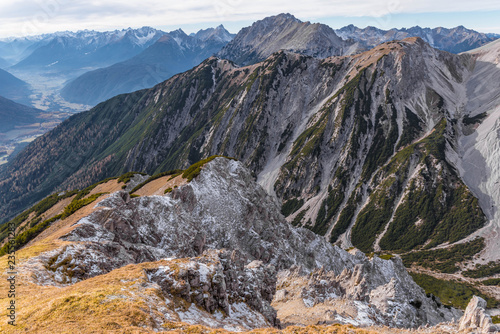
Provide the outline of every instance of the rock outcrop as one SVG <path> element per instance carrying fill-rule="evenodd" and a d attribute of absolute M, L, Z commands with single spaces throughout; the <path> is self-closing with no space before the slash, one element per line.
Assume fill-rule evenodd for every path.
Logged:
<path fill-rule="evenodd" d="M 469 332 L 480 334 L 481 333 L 490 333 L 499 332 L 500 328 L 492 323 L 491 317 L 485 312 L 487 302 L 479 296 L 473 296 L 468 305 L 463 316 L 460 320 L 459 326 L 459 330 Z"/>
<path fill-rule="evenodd" d="M 182 313 L 184 321 L 199 324 L 205 323 L 212 313 L 220 322 L 211 323 L 211 327 L 224 327 L 231 322 L 233 327 L 248 328 L 279 326 L 276 311 L 270 305 L 275 290 L 276 280 L 276 272 L 274 266 L 266 265 L 261 261 L 247 262 L 249 260 L 236 251 L 207 250 L 202 256 L 188 259 L 168 259 L 167 263 L 154 269 L 146 270 L 146 274 L 151 282 L 159 285 L 164 296 L 171 301 L 181 297 L 191 308 L 199 308 L 207 313 L 197 318 L 187 312 Z"/>
<path fill-rule="evenodd" d="M 340 275 L 322 268 L 316 270 L 308 275 L 302 274 L 300 268 L 294 268 L 278 273 L 277 292 L 272 305 L 277 309 L 280 320 L 285 324 L 296 324 L 305 325 L 343 323 L 349 323 L 357 326 L 378 325 L 383 325 L 391 327 L 411 327 L 415 328 L 425 324 L 436 324 L 444 320 L 459 319 L 460 311 L 443 307 L 439 302 L 432 301 L 418 290 L 399 259 L 395 258 L 388 261 L 375 257 L 369 262 L 360 251 L 353 251 L 353 255 L 366 260 L 352 267 L 346 267 Z"/>

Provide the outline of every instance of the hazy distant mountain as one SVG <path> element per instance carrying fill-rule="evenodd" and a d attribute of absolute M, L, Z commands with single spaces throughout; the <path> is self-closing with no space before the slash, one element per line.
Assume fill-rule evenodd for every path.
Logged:
<path fill-rule="evenodd" d="M 351 39 L 361 43 L 367 47 L 372 47 L 385 42 L 395 40 L 401 40 L 410 37 L 419 37 L 434 47 L 438 49 L 454 53 L 458 53 L 470 50 L 479 47 L 492 41 L 498 38 L 498 35 L 480 33 L 461 26 L 451 29 L 439 27 L 435 28 L 422 28 L 418 26 L 407 29 L 399 29 L 383 30 L 370 26 L 363 29 L 357 27 L 353 25 L 349 25 L 335 31 L 342 39 Z"/>
<path fill-rule="evenodd" d="M 84 30 L 75 33 L 71 32 L 58 33 L 46 35 L 40 39 L 44 42 L 24 59 L 12 67 L 15 69 L 44 68 L 52 68 L 60 70 L 66 70 L 79 69 L 87 67 L 103 67 L 133 57 L 152 44 L 164 34 L 163 32 L 149 27 L 145 27 L 138 29 L 128 29 L 105 32 L 100 32 Z M 16 39 L 3 46 L 15 45 Z"/>
<path fill-rule="evenodd" d="M 234 37 L 222 25 L 218 27 L 202 30 L 191 36 L 186 35 L 181 29 L 173 31 L 163 36 L 155 43 L 138 55 L 130 59 L 105 68 L 95 70 L 84 74 L 72 81 L 62 89 L 61 94 L 67 101 L 92 105 L 96 104 L 116 95 L 154 86 L 154 85 L 167 79 L 173 75 L 187 70 L 191 68 L 218 51 Z"/>
<path fill-rule="evenodd" d="M 220 51 L 217 55 L 222 58 L 231 60 L 241 65 L 246 65 L 258 62 L 266 58 L 273 53 L 280 50 L 287 50 L 302 54 L 323 58 L 336 55 L 350 54 L 356 51 L 356 45 L 352 42 L 343 40 L 337 35 L 333 29 L 326 25 L 317 23 L 313 24 L 309 22 L 302 22 L 290 14 L 280 14 L 256 22 L 249 27 L 243 28 L 229 44 Z"/>
<path fill-rule="evenodd" d="M 35 123 L 37 121 L 37 117 L 41 112 L 40 110 L 26 106 L 0 96 L 0 132 L 6 132 L 13 129 L 18 126 Z"/>
<path fill-rule="evenodd" d="M 231 41 L 235 36 L 235 34 L 231 34 L 225 29 L 223 25 L 219 25 L 218 27 L 214 28 L 208 28 L 203 30 L 199 30 L 196 34 L 192 34 L 189 36 L 192 36 L 204 41 L 210 40 L 214 42 L 218 41 L 222 43 L 227 43 Z"/>
<path fill-rule="evenodd" d="M 486 33 L 486 37 L 487 36 L 491 38 L 497 39 L 500 38 L 500 34 L 490 33 Z"/>
<path fill-rule="evenodd" d="M 15 101 L 19 103 L 30 104 L 29 94 L 32 94 L 28 84 L 14 76 L 8 72 L 4 70 L 0 69 L 0 95 Z"/>
<path fill-rule="evenodd" d="M 0 56 L 10 63 L 10 64 L 14 64 L 18 62 L 28 56 L 36 49 L 46 44 L 55 37 L 62 33 L 56 33 L 52 34 L 48 34 L 33 36 L 13 38 L 6 38 L 0 40 Z"/>
<path fill-rule="evenodd" d="M 2 69 L 7 67 L 11 64 L 8 62 L 4 59 L 0 57 L 0 69 Z"/>

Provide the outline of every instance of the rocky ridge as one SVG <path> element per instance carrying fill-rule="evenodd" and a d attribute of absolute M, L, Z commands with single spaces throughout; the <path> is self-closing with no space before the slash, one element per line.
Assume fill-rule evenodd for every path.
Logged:
<path fill-rule="evenodd" d="M 74 118 L 56 131 L 37 141 L 3 172 L 1 187 L 4 196 L 13 196 L 16 192 L 12 185 L 19 175 L 26 175 L 15 184 L 29 183 L 33 193 L 17 196 L 15 202 L 50 190 L 50 184 L 62 184 L 61 189 L 78 187 L 108 176 L 138 169 L 152 174 L 179 167 L 185 167 L 203 157 L 218 154 L 238 157 L 258 176 L 258 182 L 283 204 L 283 212 L 290 222 L 310 229 L 347 248 L 353 245 L 366 252 L 375 250 L 402 251 L 458 242 L 484 226 L 488 220 L 478 202 L 451 162 L 456 150 L 460 123 L 467 122 L 475 113 L 462 107 L 467 98 L 466 84 L 475 70 L 476 59 L 469 55 L 454 55 L 434 49 L 417 37 L 402 41 L 386 43 L 360 55 L 320 59 L 284 52 L 275 53 L 262 63 L 241 68 L 228 61 L 210 58 L 199 66 L 151 89 L 116 98 Z M 32 173 L 34 158 L 41 165 L 47 182 L 42 183 L 28 176 Z M 81 133 L 73 138 L 86 138 L 70 144 L 66 133 Z M 73 152 L 64 153 L 67 147 L 79 148 L 78 158 Z M 53 160 L 59 160 L 63 171 L 54 169 Z M 6 210 L 15 203 L 7 199 Z M 17 173 L 9 174 L 9 169 L 16 169 Z M 468 202 L 466 207 L 456 204 Z M 89 123 L 95 124 L 88 132 Z M 54 144 L 57 150 L 48 150 Z"/>
<path fill-rule="evenodd" d="M 401 40 L 410 37 L 419 37 L 435 48 L 453 53 L 458 53 L 468 51 L 489 43 L 498 38 L 498 37 L 485 34 L 460 26 L 450 29 L 441 27 L 433 28 L 422 28 L 418 26 L 408 28 L 384 30 L 373 27 L 359 28 L 353 25 L 347 26 L 336 30 L 337 35 L 344 39 L 351 39 L 359 43 L 365 47 L 370 48 L 382 43 L 393 40 Z"/>
<path fill-rule="evenodd" d="M 279 320 L 286 325 L 303 323 L 295 317 L 279 317 L 286 312 L 286 299 L 299 301 L 307 308 L 317 308 L 319 304 L 332 322 L 362 325 L 382 325 L 400 327 L 415 327 L 458 319 L 460 311 L 442 307 L 424 293 L 413 281 L 398 258 L 383 260 L 375 256 L 371 260 L 359 251 L 347 252 L 332 245 L 306 229 L 291 227 L 279 212 L 279 206 L 253 179 L 241 163 L 223 158 L 217 158 L 203 167 L 198 177 L 162 196 L 142 196 L 131 199 L 125 191 L 112 193 L 96 204 L 94 212 L 81 219 L 56 241 L 60 246 L 27 258 L 19 266 L 20 273 L 28 279 L 23 288 L 59 286 L 59 291 L 75 291 L 90 282 L 113 280 L 116 289 L 135 291 L 142 286 L 136 296 L 152 310 L 141 325 L 158 330 L 167 323 L 179 321 L 232 330 L 277 325 Z M 21 255 L 43 245 L 57 229 L 51 227 L 45 232 L 45 239 L 39 238 L 22 250 Z M 107 301 L 127 297 L 108 293 L 102 286 L 100 292 Z M 309 321 L 316 324 L 324 321 L 324 313 Z M 348 303 L 350 312 L 339 312 Z M 125 272 L 129 273 L 126 279 L 120 278 Z M 19 319 L 28 319 L 22 313 Z"/>

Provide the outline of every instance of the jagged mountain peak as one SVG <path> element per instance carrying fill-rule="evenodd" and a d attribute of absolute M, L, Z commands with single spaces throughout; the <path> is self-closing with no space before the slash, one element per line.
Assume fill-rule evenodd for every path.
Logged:
<path fill-rule="evenodd" d="M 209 39 L 214 39 L 218 40 L 222 42 L 227 42 L 231 41 L 234 37 L 234 35 L 228 32 L 222 24 L 214 28 L 209 28 L 204 30 L 200 30 L 195 34 L 193 34 L 193 36 L 203 41 L 205 41 Z"/>
<path fill-rule="evenodd" d="M 350 53 L 349 48 L 353 44 L 340 39 L 330 27 L 322 24 L 312 24 L 309 22 L 303 22 L 288 14 L 280 14 L 280 15 L 269 17 L 254 23 L 249 27 L 243 28 L 228 45 L 223 48 L 218 54 L 219 57 L 229 59 L 241 65 L 246 65 L 258 62 L 263 60 L 273 53 L 280 50 L 286 50 L 322 58 Z"/>
<path fill-rule="evenodd" d="M 279 25 L 279 23 L 283 24 L 285 22 L 290 22 L 303 23 L 302 21 L 298 19 L 293 15 L 289 13 L 281 13 L 276 15 L 267 17 L 261 20 L 257 21 L 253 24 L 252 25 L 256 24 L 257 25 L 262 25 L 269 24 L 269 22 L 278 23 Z"/>

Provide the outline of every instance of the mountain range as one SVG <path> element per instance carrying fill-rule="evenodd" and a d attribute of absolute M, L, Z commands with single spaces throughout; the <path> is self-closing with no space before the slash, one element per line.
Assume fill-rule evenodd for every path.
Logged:
<path fill-rule="evenodd" d="M 2 192 L 6 210 L 12 211 L 14 203 L 49 194 L 56 189 L 81 187 L 105 177 L 134 170 L 152 173 L 183 167 L 209 155 L 222 154 L 240 158 L 258 177 L 259 183 L 283 203 L 283 211 L 295 225 L 303 225 L 346 246 L 353 245 L 367 252 L 379 249 L 398 251 L 457 242 L 486 225 L 487 219 L 483 210 L 450 161 L 457 153 L 461 133 L 482 120 L 475 109 L 466 109 L 467 102 L 483 92 L 464 93 L 468 83 L 475 79 L 477 63 L 470 55 L 454 55 L 433 49 L 418 37 L 399 42 L 388 42 L 360 55 L 321 59 L 283 52 L 276 53 L 260 64 L 241 68 L 227 61 L 210 58 L 197 67 L 148 90 L 116 97 L 87 112 L 77 115 L 28 147 L 2 174 Z M 457 211 L 450 209 L 465 201 L 468 205 Z M 432 211 L 421 212 L 431 204 Z M 495 74 L 495 64 L 488 67 Z M 443 181 L 438 184 L 433 180 L 437 177 Z"/>
<path fill-rule="evenodd" d="M 349 26 L 337 32 L 322 24 L 304 23 L 287 13 L 257 21 L 233 37 L 222 26 L 189 36 L 179 30 L 167 34 L 130 60 L 81 76 L 66 87 L 74 97 L 100 80 L 105 83 L 85 97 L 111 91 L 125 76 L 149 80 L 146 63 L 161 68 L 154 73 L 172 77 L 151 87 L 112 97 L 89 110 L 73 116 L 33 142 L 6 165 L 0 166 L 0 218 L 17 228 L 16 248 L 23 260 L 19 271 L 30 280 L 22 288 L 36 327 L 29 328 L 49 332 L 76 314 L 99 313 L 104 302 L 114 304 L 113 318 L 99 316 L 94 324 L 74 323 L 75 327 L 158 331 L 165 327 L 182 331 L 196 325 L 233 331 L 264 327 L 326 325 L 317 332 L 329 332 L 331 323 L 409 328 L 429 325 L 434 332 L 497 331 L 499 299 L 500 249 L 500 164 L 500 40 L 459 27 L 450 30 L 413 28 L 387 31 Z M 6 254 L 7 225 L 0 226 L 0 254 Z M 41 296 L 40 285 L 48 287 Z"/>
<path fill-rule="evenodd" d="M 60 70 L 72 70 L 89 67 L 90 68 L 101 67 L 115 63 L 129 58 L 139 53 L 160 38 L 164 33 L 161 31 L 148 27 L 144 27 L 139 29 L 126 29 L 119 31 L 106 32 L 86 31 L 80 31 L 76 33 L 67 33 L 43 38 L 44 44 L 35 49 L 31 54 L 14 65 L 13 68 L 18 70 L 22 69 L 50 67 Z M 11 42 L 15 44 L 15 40 Z"/>
<path fill-rule="evenodd" d="M 61 91 L 61 95 L 70 102 L 94 105 L 116 95 L 150 87 L 178 73 L 189 69 L 215 53 L 221 58 L 230 60 L 240 65 L 252 64 L 263 60 L 273 53 L 282 50 L 323 58 L 333 56 L 354 54 L 390 40 L 416 36 L 420 36 L 437 48 L 453 52 L 469 50 L 495 39 L 462 27 L 450 30 L 442 28 L 432 29 L 415 27 L 408 30 L 392 30 L 388 32 L 377 29 L 366 28 L 362 30 L 351 26 L 335 31 L 326 25 L 303 22 L 288 14 L 281 14 L 255 22 L 252 26 L 242 29 L 235 38 L 221 26 L 196 33 L 188 36 L 182 31 L 175 31 L 167 34 L 153 45 L 131 59 L 103 68 L 88 72 L 68 83 Z M 451 44 L 461 49 L 451 50 Z"/>
<path fill-rule="evenodd" d="M 240 65 L 247 65 L 256 63 L 262 61 L 275 52 L 282 50 L 323 58 L 355 53 L 357 51 L 355 43 L 351 41 L 344 41 L 337 35 L 333 29 L 326 25 L 317 23 L 313 24 L 309 22 L 302 22 L 290 14 L 282 14 L 257 21 L 249 27 L 243 28 L 232 41 L 216 55 L 221 58 L 228 59 Z"/>
<path fill-rule="evenodd" d="M 79 111 L 119 94 L 150 87 L 176 74 L 187 70 L 212 54 L 224 59 L 228 59 L 240 65 L 249 65 L 263 60 L 273 53 L 282 50 L 323 58 L 333 56 L 356 54 L 386 41 L 418 36 L 437 48 L 456 53 L 469 50 L 498 38 L 461 27 L 451 29 L 414 27 L 409 29 L 393 29 L 386 31 L 371 27 L 360 29 L 351 25 L 335 31 L 326 25 L 301 21 L 290 14 L 280 14 L 255 22 L 252 26 L 242 29 L 235 40 L 231 41 L 234 36 L 221 27 L 203 30 L 189 36 L 177 31 L 167 33 L 148 27 L 101 32 L 87 30 L 75 32 L 61 32 L 21 38 L 11 38 L 0 40 L 0 55 L 5 61 L 0 61 L 0 67 L 9 68 L 10 72 L 32 85 L 34 90 L 33 105 L 52 111 L 75 108 Z M 160 37 L 170 35 L 173 40 L 166 37 L 159 42 Z"/>
<path fill-rule="evenodd" d="M 500 36 L 481 33 L 460 26 L 450 29 L 441 27 L 433 28 L 422 28 L 418 26 L 408 28 L 384 30 L 370 26 L 362 29 L 353 25 L 349 25 L 335 31 L 342 39 L 351 39 L 360 43 L 364 46 L 370 48 L 382 43 L 394 40 L 399 40 L 411 37 L 419 37 L 435 48 L 453 53 L 459 53 L 474 49 L 493 41 Z"/>
<path fill-rule="evenodd" d="M 61 91 L 61 95 L 68 101 L 90 105 L 94 105 L 116 95 L 150 87 L 169 78 L 173 75 L 191 68 L 218 51 L 234 37 L 222 26 L 210 29 L 202 30 L 192 36 L 188 36 L 181 29 L 165 34 L 149 47 L 139 54 L 132 58 L 107 67 L 88 72 L 68 83 Z"/>

